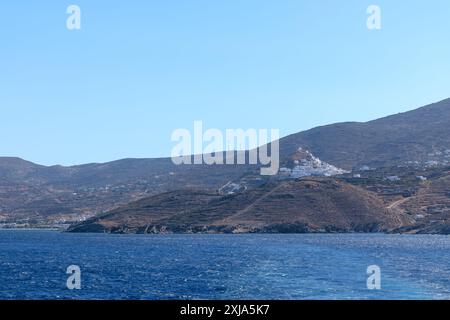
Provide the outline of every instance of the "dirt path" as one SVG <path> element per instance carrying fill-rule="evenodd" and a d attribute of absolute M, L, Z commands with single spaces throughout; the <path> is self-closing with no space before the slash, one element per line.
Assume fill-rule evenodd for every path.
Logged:
<path fill-rule="evenodd" d="M 246 213 L 257 205 L 266 198 L 272 194 L 283 186 L 283 184 L 280 184 L 268 192 L 263 195 L 255 201 L 243 209 L 238 211 L 234 214 L 220 221 L 220 223 L 225 223 L 234 218 Z"/>
<path fill-rule="evenodd" d="M 395 201 L 388 206 L 387 209 L 397 209 L 399 205 L 400 205 L 409 200 L 409 198 L 405 198 Z"/>

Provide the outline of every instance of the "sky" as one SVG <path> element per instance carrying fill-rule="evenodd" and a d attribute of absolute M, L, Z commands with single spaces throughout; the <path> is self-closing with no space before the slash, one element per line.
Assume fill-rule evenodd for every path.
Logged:
<path fill-rule="evenodd" d="M 450 0 L 370 0 L 259 0 L 226 0 L 108 1 L 94 0 L 52 1 L 48 0 L 32 1 L 17 0 L 0 2 L 0 156 L 14 156 L 45 165 L 69 165 L 93 162 L 104 162 L 124 158 L 168 157 L 175 143 L 171 141 L 171 133 L 178 128 L 193 130 L 194 121 L 201 120 L 205 128 L 279 129 L 282 136 L 326 124 L 345 121 L 365 121 L 412 109 L 450 97 Z M 66 28 L 67 6 L 77 4 L 81 10 L 81 30 L 70 30 Z M 366 25 L 368 5 L 377 4 L 381 10 L 381 30 L 369 30 Z"/>

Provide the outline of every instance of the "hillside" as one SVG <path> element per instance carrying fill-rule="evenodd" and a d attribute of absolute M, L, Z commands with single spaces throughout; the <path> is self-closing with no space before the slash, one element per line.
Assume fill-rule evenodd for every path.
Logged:
<path fill-rule="evenodd" d="M 111 209 L 146 196 L 154 195 L 176 189 L 181 185 L 187 188 L 217 189 L 231 179 L 237 179 L 253 166 L 238 166 L 227 165 L 215 166 L 200 165 L 190 166 L 175 166 L 170 159 L 126 159 L 103 164 L 91 164 L 69 167 L 56 166 L 48 167 L 36 165 L 20 159 L 0 158 L 0 223 L 16 224 L 28 226 L 38 224 L 46 226 L 50 225 L 71 223 Z"/>
<path fill-rule="evenodd" d="M 124 159 L 107 163 L 89 164 L 68 167 L 60 166 L 42 166 L 18 158 L 0 157 L 0 224 L 24 226 L 69 224 L 121 207 L 130 202 L 167 192 L 181 189 L 204 190 L 211 193 L 225 186 L 235 188 L 256 188 L 274 178 L 257 176 L 258 167 L 247 165 L 174 165 L 170 158 L 146 159 Z M 341 174 L 347 171 L 356 171 L 361 168 L 375 169 L 399 166 L 403 167 L 424 168 L 435 166 L 445 166 L 450 164 L 450 99 L 414 110 L 363 123 L 350 122 L 328 125 L 297 133 L 280 139 L 282 176 L 288 173 L 293 177 L 301 177 L 309 175 L 328 175 Z M 311 167 L 303 167 L 297 163 L 304 163 Z M 437 206 L 441 198 L 436 198 Z M 310 158 L 306 151 L 315 157 Z"/>
<path fill-rule="evenodd" d="M 449 158 L 445 157 L 450 151 L 450 98 L 443 101 L 414 110 L 363 123 L 351 122 L 334 124 L 315 128 L 285 137 L 280 141 L 281 153 L 285 156 L 291 154 L 300 146 L 304 147 L 323 160 L 336 166 L 349 170 L 366 165 L 372 167 L 384 167 L 404 164 L 409 161 L 424 163 L 428 161 L 439 161 L 448 163 Z"/>
<path fill-rule="evenodd" d="M 383 202 L 373 194 L 341 181 L 325 178 L 311 178 L 306 180 L 296 180 L 282 181 L 276 184 L 270 183 L 247 192 L 221 196 L 217 194 L 188 191 L 176 191 L 141 200 L 71 227 L 68 231 L 77 232 L 92 231 L 126 233 L 153 233 L 230 232 L 234 233 L 249 232 L 343 232 L 358 231 L 363 232 L 386 231 L 399 227 L 404 217 L 385 209 Z"/>
<path fill-rule="evenodd" d="M 72 226 L 68 231 L 77 232 L 139 233 L 203 233 L 214 232 L 227 233 L 260 232 L 294 233 L 303 232 L 377 232 L 450 234 L 450 167 L 396 167 L 357 171 L 328 177 L 321 177 L 282 175 L 268 181 L 251 185 L 253 175 L 248 175 L 214 192 L 194 190 L 178 190 L 139 200 Z"/>

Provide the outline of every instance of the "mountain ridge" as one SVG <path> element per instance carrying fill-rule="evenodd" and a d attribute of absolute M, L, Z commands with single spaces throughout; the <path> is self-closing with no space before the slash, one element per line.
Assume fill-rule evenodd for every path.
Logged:
<path fill-rule="evenodd" d="M 94 163 L 71 166 L 42 166 L 19 158 L 9 157 L 0 157 L 0 223 L 22 223 L 27 225 L 39 223 L 62 224 L 76 222 L 104 212 L 108 212 L 133 201 L 184 187 L 214 191 L 229 183 L 232 188 L 259 187 L 272 178 L 257 175 L 259 165 L 174 165 L 170 158 L 127 158 L 104 163 Z M 450 98 L 417 109 L 365 122 L 343 122 L 314 128 L 280 138 L 280 166 L 295 170 L 295 155 L 301 147 L 312 154 L 337 172 L 355 172 L 363 168 L 369 169 L 399 167 L 425 168 L 429 166 L 445 166 L 450 164 Z"/>
<path fill-rule="evenodd" d="M 297 135 L 313 131 L 326 129 L 330 127 L 357 126 L 359 125 L 374 124 L 381 122 L 388 122 L 392 119 L 397 120 L 401 118 L 402 121 L 411 120 L 409 116 L 412 114 L 420 113 L 421 117 L 432 109 L 433 112 L 436 112 L 435 108 L 441 112 L 446 108 L 450 108 L 450 97 L 427 105 L 410 110 L 389 115 L 366 121 L 347 121 L 328 124 L 318 126 L 295 133 L 290 134 L 280 138 L 280 141 L 297 136 Z M 123 163 L 131 161 L 149 161 L 147 160 L 156 161 L 165 161 L 172 158 L 163 156 L 150 158 L 142 157 L 134 157 L 122 158 L 104 162 L 93 162 L 70 165 L 63 165 L 59 164 L 45 165 L 30 161 L 20 157 L 8 156 L 0 156 L 0 167 L 4 166 L 4 162 L 9 161 L 25 162 L 41 168 L 51 168 L 56 167 L 69 168 L 76 168 L 92 166 L 111 165 L 118 163 Z M 449 114 L 448 113 L 442 113 L 446 117 L 435 117 L 436 119 L 449 119 Z M 420 121 L 424 121 L 422 117 Z M 442 122 L 447 123 L 445 120 Z"/>

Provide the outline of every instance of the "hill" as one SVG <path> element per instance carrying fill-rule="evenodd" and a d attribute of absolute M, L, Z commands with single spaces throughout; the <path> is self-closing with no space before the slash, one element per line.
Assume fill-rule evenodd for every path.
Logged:
<path fill-rule="evenodd" d="M 256 188 L 274 178 L 257 176 L 258 165 L 174 165 L 170 158 L 146 159 L 125 159 L 104 163 L 94 163 L 68 167 L 60 166 L 42 166 L 18 158 L 0 157 L 0 224 L 24 226 L 68 224 L 121 207 L 132 201 L 180 189 L 205 190 L 210 193 L 223 188 Z M 450 98 L 418 109 L 363 123 L 351 122 L 328 125 L 297 133 L 280 139 L 280 159 L 283 170 L 279 175 L 286 175 L 286 171 L 293 177 L 342 174 L 347 171 L 355 172 L 362 168 L 373 169 L 401 167 L 426 168 L 432 166 L 450 166 Z"/>
<path fill-rule="evenodd" d="M 257 232 L 368 232 L 388 231 L 401 225 L 402 216 L 385 208 L 383 202 L 372 193 L 344 182 L 329 178 L 310 178 L 299 180 L 288 180 L 267 184 L 249 191 L 228 195 L 189 191 L 175 191 L 143 199 L 71 227 L 68 231 L 77 232 L 95 231 L 100 232 L 129 233 L 161 233 L 224 232 L 228 233 Z"/>

